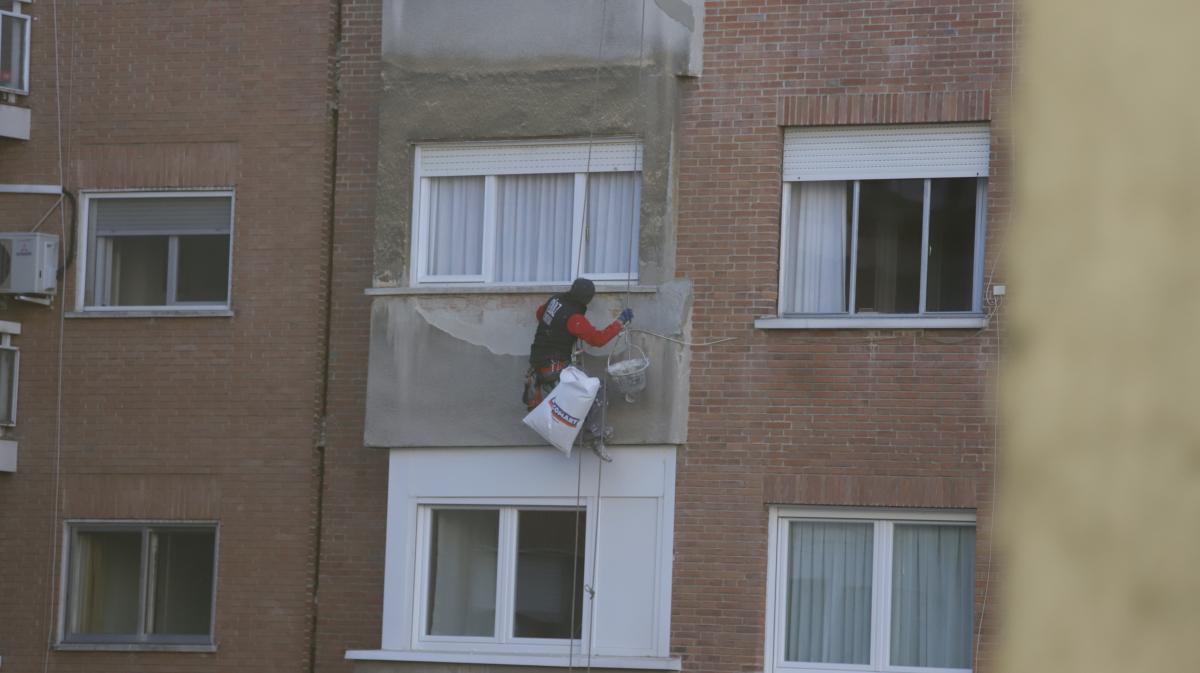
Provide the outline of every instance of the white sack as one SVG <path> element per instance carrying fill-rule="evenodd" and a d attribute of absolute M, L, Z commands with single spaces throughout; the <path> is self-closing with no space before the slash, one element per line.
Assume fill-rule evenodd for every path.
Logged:
<path fill-rule="evenodd" d="M 575 367 L 568 367 L 561 371 L 558 384 L 548 396 L 534 409 L 526 415 L 523 422 L 566 455 L 570 455 L 571 449 L 589 411 L 600 386 L 600 379 L 591 377 Z"/>

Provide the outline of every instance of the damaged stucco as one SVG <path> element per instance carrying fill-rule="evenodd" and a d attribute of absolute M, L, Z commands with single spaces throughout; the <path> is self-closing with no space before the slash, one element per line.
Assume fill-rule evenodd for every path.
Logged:
<path fill-rule="evenodd" d="M 534 311 L 556 288 L 447 292 L 410 287 L 414 146 L 427 142 L 564 138 L 638 137 L 644 145 L 637 292 L 600 292 L 587 315 L 602 327 L 626 304 L 638 315 L 633 326 L 684 340 L 690 332 L 691 285 L 675 278 L 675 205 L 673 201 L 680 77 L 698 74 L 703 5 L 699 0 L 607 0 L 603 3 L 564 3 L 559 0 L 384 0 L 383 62 L 374 276 L 372 325 L 365 440 L 368 446 L 385 447 L 538 445 L 545 443 L 521 424 L 520 392 L 535 324 Z M 635 338 L 652 360 L 647 390 L 634 405 L 614 398 L 609 413 L 617 444 L 678 444 L 685 440 L 689 354 L 683 345 L 641 334 Z M 604 360 L 591 356 L 586 364 L 591 373 L 603 372 Z"/>
<path fill-rule="evenodd" d="M 529 345 L 536 325 L 535 310 L 544 297 L 528 294 L 442 295 L 377 296 L 373 308 L 366 430 L 366 445 L 383 447 L 494 446 L 544 445 L 543 441 L 520 422 L 525 412 L 520 396 L 523 377 L 528 367 Z M 611 395 L 607 421 L 614 429 L 613 444 L 678 444 L 685 439 L 690 352 L 683 345 L 648 334 L 634 333 L 632 339 L 650 358 L 646 390 L 631 403 L 615 393 Z M 627 304 L 637 315 L 634 327 L 678 339 L 690 332 L 691 286 L 685 281 L 671 281 L 652 292 L 599 293 L 589 307 L 588 317 L 604 326 Z M 609 352 L 618 347 L 614 360 L 622 360 L 624 343 L 615 342 L 602 349 L 590 349 L 582 364 L 589 373 L 603 377 Z"/>

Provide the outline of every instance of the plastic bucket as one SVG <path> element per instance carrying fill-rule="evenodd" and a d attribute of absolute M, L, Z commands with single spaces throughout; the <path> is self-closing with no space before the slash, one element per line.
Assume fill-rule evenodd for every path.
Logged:
<path fill-rule="evenodd" d="M 629 341 L 629 347 L 622 352 L 628 357 L 613 363 L 613 354 L 610 353 L 606 369 L 610 379 L 620 393 L 625 395 L 627 401 L 633 402 L 632 396 L 645 389 L 646 383 L 646 373 L 650 364 L 650 360 L 641 348 Z"/>

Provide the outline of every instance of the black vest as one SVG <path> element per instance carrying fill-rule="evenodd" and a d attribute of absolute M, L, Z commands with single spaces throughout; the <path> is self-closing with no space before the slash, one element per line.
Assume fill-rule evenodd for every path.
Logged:
<path fill-rule="evenodd" d="M 576 339 L 567 329 L 568 320 L 575 315 L 586 313 L 586 306 L 572 299 L 567 294 L 555 294 L 547 301 L 542 317 L 538 324 L 531 349 L 530 362 L 533 366 L 542 366 L 554 360 L 569 362 Z"/>

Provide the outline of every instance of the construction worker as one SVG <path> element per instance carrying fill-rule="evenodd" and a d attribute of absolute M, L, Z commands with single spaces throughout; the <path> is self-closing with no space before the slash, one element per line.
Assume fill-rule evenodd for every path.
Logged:
<path fill-rule="evenodd" d="M 585 316 L 588 304 L 595 294 L 594 282 L 584 278 L 575 279 L 568 292 L 553 295 L 537 309 L 538 324 L 531 347 L 530 368 L 527 374 L 523 400 L 531 411 L 557 386 L 560 372 L 571 364 L 576 341 L 580 339 L 594 347 L 604 346 L 619 334 L 622 328 L 633 319 L 633 311 L 626 307 L 617 319 L 602 330 L 596 329 Z M 608 428 L 601 428 L 594 422 L 589 425 L 592 430 L 593 449 L 605 460 L 611 460 L 604 451 L 603 439 Z M 594 410 L 605 403 L 599 395 Z M 590 420 L 596 414 L 589 414 Z"/>

